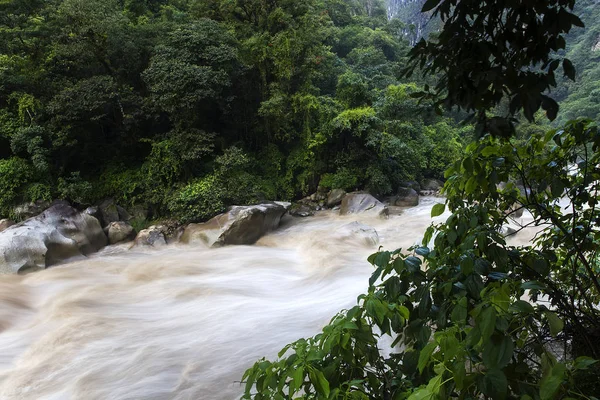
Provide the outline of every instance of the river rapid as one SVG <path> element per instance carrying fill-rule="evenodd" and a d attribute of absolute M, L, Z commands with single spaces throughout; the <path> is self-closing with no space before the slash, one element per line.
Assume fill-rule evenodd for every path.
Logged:
<path fill-rule="evenodd" d="M 281 227 L 252 246 L 232 246 L 215 249 L 189 246 L 173 246 L 160 250 L 126 250 L 125 246 L 111 247 L 92 257 L 24 276 L 0 276 L 0 399 L 5 400 L 151 400 L 210 400 L 239 398 L 242 388 L 239 381 L 244 371 L 260 357 L 274 358 L 282 347 L 299 338 L 315 335 L 339 310 L 355 305 L 357 296 L 366 290 L 372 268 L 365 259 L 378 248 L 357 237 L 336 233 L 340 226 L 357 221 L 376 228 L 383 249 L 406 248 L 420 241 L 424 231 L 431 222 L 430 211 L 433 204 L 442 199 L 422 198 L 420 204 L 386 220 L 358 215 L 341 217 L 330 210 L 306 219 L 285 217 Z"/>

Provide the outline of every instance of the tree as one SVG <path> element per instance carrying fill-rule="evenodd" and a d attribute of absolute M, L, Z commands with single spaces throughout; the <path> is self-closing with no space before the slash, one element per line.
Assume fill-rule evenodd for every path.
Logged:
<path fill-rule="evenodd" d="M 440 80 L 430 93 L 427 87 L 422 96 L 440 98 L 437 102 L 449 109 L 455 106 L 477 114 L 480 131 L 509 136 L 514 132 L 512 117 L 521 110 L 530 122 L 541 107 L 550 120 L 554 120 L 558 112 L 558 103 L 545 93 L 557 84 L 555 72 L 561 64 L 561 59 L 556 53 L 566 48 L 565 36 L 574 26 L 583 27 L 581 19 L 572 12 L 576 0 L 539 0 L 531 2 L 526 6 L 516 6 L 514 2 L 507 0 L 495 1 L 461 2 L 457 0 L 431 0 L 424 3 L 423 12 L 433 11 L 433 15 L 440 17 L 444 25 L 435 42 L 422 40 L 410 51 L 411 60 L 407 73 L 408 77 L 417 65 L 422 67 L 427 74 L 440 74 Z M 488 119 L 486 113 L 503 101 L 509 102 L 508 115 Z M 571 61 L 563 57 L 562 66 L 565 76 L 575 80 L 575 70 Z"/>
<path fill-rule="evenodd" d="M 600 267 L 597 251 L 600 245 L 600 185 L 600 131 L 590 120 L 569 121 L 563 129 L 540 133 L 530 129 L 531 135 L 523 140 L 513 139 L 513 116 L 521 108 L 529 121 L 541 107 L 552 120 L 559 109 L 544 92 L 555 83 L 554 73 L 560 62 L 552 58 L 551 52 L 565 47 L 563 34 L 581 21 L 571 13 L 574 1 L 535 2 L 529 7 L 513 7 L 513 2 L 467 2 L 431 0 L 425 3 L 424 11 L 434 10 L 446 23 L 436 42 L 421 42 L 412 52 L 412 62 L 424 64 L 428 73 L 442 73 L 433 95 L 444 97 L 436 103 L 476 112 L 482 137 L 468 146 L 463 157 L 445 172 L 447 203 L 434 205 L 432 217 L 451 211 L 445 222 L 429 227 L 421 245 L 402 251 L 381 251 L 368 258 L 375 268 L 367 293 L 360 296 L 357 306 L 337 314 L 318 336 L 293 342 L 280 352 L 278 361 L 261 360 L 245 372 L 245 398 L 366 399 L 521 399 L 544 400 L 574 398 L 594 399 L 599 390 L 595 357 L 599 359 Z M 537 229 L 537 233 L 529 245 L 511 245 L 506 225 L 524 210 L 532 218 L 518 229 Z M 488 118 L 487 114 L 507 97 L 510 101 L 509 116 Z M 565 75 L 574 75 L 571 63 L 563 60 Z M 568 200 L 569 207 L 560 206 L 563 199 Z"/>

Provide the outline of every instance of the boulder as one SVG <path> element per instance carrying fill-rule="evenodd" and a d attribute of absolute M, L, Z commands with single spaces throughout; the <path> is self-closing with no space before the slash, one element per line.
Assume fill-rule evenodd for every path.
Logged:
<path fill-rule="evenodd" d="M 217 216 L 205 223 L 188 225 L 185 230 L 181 238 L 181 242 L 186 244 L 202 242 L 209 246 L 213 247 L 225 245 L 237 245 L 252 244 L 265 234 L 277 228 L 280 223 L 281 217 L 285 214 L 286 210 L 284 206 L 274 203 L 266 203 L 262 204 L 249 206 L 234 206 L 227 212 Z"/>
<path fill-rule="evenodd" d="M 401 207 L 413 207 L 419 205 L 419 195 L 416 190 L 406 187 L 402 187 L 398 189 L 398 193 L 393 199 L 393 205 Z"/>
<path fill-rule="evenodd" d="M 400 183 L 399 187 L 404 188 L 411 188 L 415 190 L 416 192 L 420 192 L 422 189 L 420 184 L 416 181 L 404 181 Z"/>
<path fill-rule="evenodd" d="M 97 208 L 99 212 L 101 225 L 104 227 L 108 226 L 112 222 L 119 221 L 119 213 L 116 205 L 113 199 L 106 199 L 99 204 Z"/>
<path fill-rule="evenodd" d="M 297 203 L 293 204 L 289 211 L 290 215 L 297 217 L 304 217 L 313 216 L 318 206 L 317 206 L 312 203 Z"/>
<path fill-rule="evenodd" d="M 334 189 L 329 192 L 326 203 L 327 207 L 333 207 L 339 205 L 342 201 L 346 193 L 343 189 Z"/>
<path fill-rule="evenodd" d="M 135 238 L 135 231 L 133 227 L 129 223 L 122 221 L 115 221 L 117 222 L 112 222 L 105 228 L 105 232 L 107 233 L 109 244 L 114 244 L 125 241 Z"/>
<path fill-rule="evenodd" d="M 39 270 L 73 257 L 89 255 L 103 248 L 107 243 L 107 239 L 97 219 L 85 213 L 81 213 L 70 206 L 65 204 L 58 204 L 51 207 L 39 215 L 16 225 L 12 226 L 0 233 L 0 274 L 13 274 L 23 272 L 27 270 Z"/>
<path fill-rule="evenodd" d="M 48 208 L 53 204 L 48 201 L 42 200 L 36 200 L 38 201 L 23 204 L 16 206 L 13 210 L 13 214 L 20 220 L 30 218 L 38 215 Z"/>
<path fill-rule="evenodd" d="M 131 215 L 122 207 L 116 204 L 113 199 L 106 199 L 99 204 L 97 208 L 98 208 L 100 216 L 99 220 L 100 220 L 102 226 L 104 227 L 108 226 L 111 222 L 124 221 L 128 221 L 132 219 Z"/>
<path fill-rule="evenodd" d="M 148 228 L 143 230 L 139 232 L 135 238 L 134 243 L 132 247 L 136 247 L 140 246 L 145 247 L 159 247 L 166 246 L 167 244 L 165 233 L 167 231 L 167 227 L 160 225 L 153 225 Z"/>
<path fill-rule="evenodd" d="M 9 219 L 1 219 L 0 222 L 0 232 L 4 231 L 5 230 L 11 226 L 15 225 L 14 221 L 13 221 Z"/>
<path fill-rule="evenodd" d="M 362 213 L 370 213 L 379 215 L 381 217 L 387 217 L 389 212 L 388 208 L 382 203 L 370 194 L 364 193 L 348 193 L 343 199 L 340 210 L 340 215 L 344 215 Z"/>
<path fill-rule="evenodd" d="M 432 191 L 436 192 L 440 191 L 443 187 L 444 183 L 438 180 L 434 179 L 424 179 L 421 185 L 421 190 L 424 191 Z"/>
<path fill-rule="evenodd" d="M 356 221 L 350 223 L 337 228 L 334 233 L 334 237 L 336 241 L 353 240 L 357 240 L 370 248 L 379 244 L 379 237 L 377 232 L 374 228 Z"/>

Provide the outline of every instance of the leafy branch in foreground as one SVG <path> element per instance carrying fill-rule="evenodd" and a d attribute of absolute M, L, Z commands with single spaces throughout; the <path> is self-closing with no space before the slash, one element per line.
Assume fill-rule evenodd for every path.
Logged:
<path fill-rule="evenodd" d="M 411 253 L 381 251 L 368 258 L 376 269 L 371 278 L 368 293 L 359 296 L 358 305 L 335 316 L 319 335 L 290 344 L 280 352 L 278 361 L 261 360 L 245 373 L 245 399 L 483 399 L 594 399 L 598 389 L 597 369 L 590 368 L 600 356 L 600 300 L 598 247 L 600 243 L 598 199 L 600 180 L 600 131 L 588 121 L 571 121 L 563 130 L 533 136 L 522 144 L 488 136 L 470 146 L 464 158 L 447 171 L 446 204 L 452 213 L 445 222 L 427 230 L 422 246 L 410 249 Z M 523 209 L 539 230 L 532 242 L 521 246 L 510 245 L 501 231 L 518 209 Z M 440 215 L 445 211 L 443 206 L 435 206 L 431 215 Z"/>

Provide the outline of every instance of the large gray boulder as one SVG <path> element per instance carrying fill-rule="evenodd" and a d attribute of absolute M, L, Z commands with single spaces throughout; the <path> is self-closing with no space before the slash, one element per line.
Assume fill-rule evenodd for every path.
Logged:
<path fill-rule="evenodd" d="M 16 225 L 12 226 L 0 233 L 0 274 L 14 274 L 30 270 L 40 270 L 73 257 L 85 256 L 95 252 L 107 245 L 107 239 L 97 219 L 85 213 L 81 213 L 70 206 L 65 204 L 56 204 L 39 215 Z"/>
<path fill-rule="evenodd" d="M 333 207 L 339 205 L 342 201 L 345 196 L 346 196 L 346 192 L 342 189 L 334 189 L 329 192 L 326 203 L 327 207 Z"/>
<path fill-rule="evenodd" d="M 367 193 L 348 193 L 343 199 L 340 210 L 340 215 L 345 215 L 363 213 L 368 213 L 381 216 L 379 217 L 387 218 L 389 211 L 387 207 L 373 196 Z"/>
<path fill-rule="evenodd" d="M 402 187 L 398 189 L 398 193 L 393 199 L 393 205 L 401 207 L 413 207 L 419 205 L 419 195 L 415 189 L 406 187 Z"/>
<path fill-rule="evenodd" d="M 263 204 L 248 206 L 234 206 L 227 212 L 217 216 L 205 223 L 195 224 L 191 224 L 187 226 L 180 240 L 183 243 L 204 243 L 209 246 L 213 247 L 225 245 L 237 245 L 252 244 L 265 234 L 275 229 L 279 226 L 281 218 L 286 213 L 286 208 L 280 204 L 272 203 Z"/>
<path fill-rule="evenodd" d="M 109 243 L 114 244 L 125 241 L 135 238 L 135 231 L 133 227 L 128 223 L 124 221 L 115 221 L 117 222 L 112 222 L 104 229 L 107 234 Z"/>

